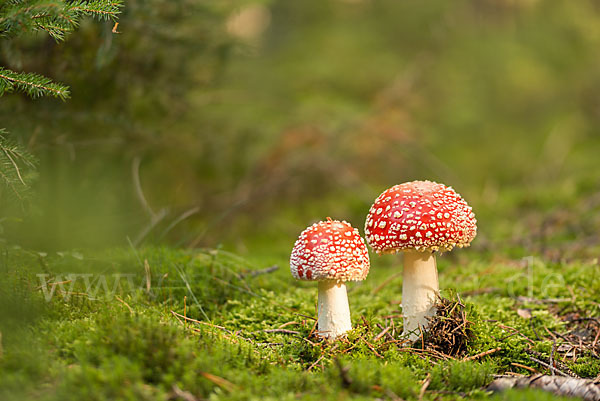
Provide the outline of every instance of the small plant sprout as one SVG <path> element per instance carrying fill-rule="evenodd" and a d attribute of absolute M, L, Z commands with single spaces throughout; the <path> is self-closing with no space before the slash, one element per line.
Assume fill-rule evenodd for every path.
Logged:
<path fill-rule="evenodd" d="M 396 253 L 404 250 L 404 261 L 402 303 L 404 322 L 404 336 L 413 341 L 420 337 L 421 329 L 426 329 L 429 324 L 428 318 L 436 315 L 435 305 L 439 294 L 438 275 L 434 251 L 449 251 L 456 247 L 467 247 L 476 235 L 476 220 L 471 208 L 452 188 L 438 183 L 427 181 L 414 181 L 393 186 L 385 191 L 375 200 L 366 219 L 365 230 L 368 244 L 378 253 Z"/>
<path fill-rule="evenodd" d="M 318 334 L 322 337 L 329 339 L 335 339 L 352 329 L 345 281 L 363 281 L 369 272 L 370 262 L 367 248 L 364 240 L 356 229 L 346 222 L 335 221 L 328 218 L 328 220 L 316 223 L 303 231 L 296 242 L 292 251 L 290 259 L 291 273 L 296 279 L 318 281 Z"/>

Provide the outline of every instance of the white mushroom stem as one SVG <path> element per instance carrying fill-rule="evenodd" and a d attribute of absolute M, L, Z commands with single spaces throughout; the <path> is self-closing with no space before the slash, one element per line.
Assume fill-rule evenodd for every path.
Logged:
<path fill-rule="evenodd" d="M 421 330 L 425 330 L 429 324 L 427 317 L 435 316 L 436 312 L 435 304 L 439 293 L 438 275 L 435 257 L 432 252 L 421 252 L 410 250 L 404 252 L 403 290 L 402 297 L 402 306 L 404 321 L 404 331 L 403 335 L 411 341 L 417 340 L 421 334 Z"/>
<path fill-rule="evenodd" d="M 334 339 L 342 335 L 352 329 L 351 324 L 350 313 L 345 283 L 333 281 L 319 281 L 318 286 L 318 334 L 322 337 L 330 339 Z"/>

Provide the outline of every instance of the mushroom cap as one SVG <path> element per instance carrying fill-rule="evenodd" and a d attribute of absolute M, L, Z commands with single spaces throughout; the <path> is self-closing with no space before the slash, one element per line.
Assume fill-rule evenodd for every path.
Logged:
<path fill-rule="evenodd" d="M 317 281 L 328 280 L 334 280 L 339 282 L 364 280 L 369 272 L 370 262 L 368 251 L 365 241 L 360 235 L 358 230 L 345 221 L 328 220 L 322 221 L 314 224 L 303 231 L 296 242 L 291 253 L 290 262 L 291 273 L 296 279 Z"/>
<path fill-rule="evenodd" d="M 382 193 L 375 201 L 370 210 L 366 220 L 365 231 L 368 244 L 378 253 L 393 253 L 403 250 L 413 249 L 419 251 L 449 251 L 456 247 L 467 247 L 476 235 L 476 219 L 471 207 L 450 187 L 430 181 L 414 181 L 393 186 Z"/>

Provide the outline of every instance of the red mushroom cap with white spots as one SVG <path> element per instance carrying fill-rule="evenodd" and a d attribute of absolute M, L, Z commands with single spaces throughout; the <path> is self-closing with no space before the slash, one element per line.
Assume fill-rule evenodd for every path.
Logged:
<path fill-rule="evenodd" d="M 402 250 L 413 249 L 419 251 L 450 251 L 454 246 L 461 247 L 467 247 L 476 235 L 476 219 L 471 207 L 450 187 L 430 181 L 414 181 L 396 185 L 383 192 L 376 200 L 370 210 L 366 221 L 365 230 L 367 241 L 376 252 L 392 253 Z"/>
<path fill-rule="evenodd" d="M 297 279 L 318 281 L 325 280 L 333 280 L 341 282 L 350 281 L 360 281 L 365 279 L 369 271 L 370 265 L 368 250 L 364 240 L 360 235 L 358 231 L 345 221 L 328 220 L 323 222 L 316 223 L 304 230 L 300 235 L 293 248 L 290 259 L 291 274 Z"/>

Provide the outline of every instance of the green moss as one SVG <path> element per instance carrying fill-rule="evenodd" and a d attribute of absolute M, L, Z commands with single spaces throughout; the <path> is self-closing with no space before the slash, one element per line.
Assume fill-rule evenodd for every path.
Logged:
<path fill-rule="evenodd" d="M 459 392 L 468 392 L 483 387 L 491 382 L 493 373 L 497 371 L 496 366 L 491 362 L 472 362 L 474 361 L 463 362 L 453 361 L 443 365 L 439 364 L 435 366 L 431 373 L 431 379 L 430 388 L 434 390 L 447 390 Z"/>
<path fill-rule="evenodd" d="M 535 289 L 532 302 L 501 290 L 462 296 L 474 334 L 468 344 L 468 355 L 474 356 L 488 350 L 501 349 L 467 362 L 415 350 L 390 342 L 386 336 L 375 338 L 384 326 L 393 324 L 396 339 L 401 330 L 401 319 L 389 317 L 400 315 L 400 280 L 387 280 L 398 271 L 382 264 L 364 283 L 348 285 L 354 327 L 345 340 L 328 343 L 309 336 L 315 324 L 316 285 L 294 282 L 285 268 L 261 275 L 247 274 L 260 268 L 230 253 L 219 251 L 183 251 L 161 248 L 136 251 L 119 250 L 76 258 L 56 255 L 44 257 L 45 274 L 57 278 L 70 270 L 112 279 L 117 272 L 132 274 L 130 282 L 121 278 L 122 286 L 91 287 L 77 281 L 69 290 L 78 296 L 58 292 L 46 303 L 36 275 L 41 269 L 36 257 L 21 251 L 11 253 L 23 268 L 11 271 L 13 279 L 4 283 L 5 295 L 8 282 L 13 305 L 24 301 L 22 308 L 5 314 L 23 313 L 25 317 L 19 331 L 8 331 L 4 325 L 3 355 L 0 361 L 0 398 L 56 400 L 70 399 L 117 400 L 171 399 L 177 390 L 188 392 L 198 399 L 227 400 L 264 399 L 282 400 L 399 398 L 416 400 L 425 381 L 430 380 L 424 399 L 455 399 L 465 394 L 478 399 L 490 396 L 483 390 L 495 374 L 507 372 L 529 373 L 513 363 L 544 369 L 530 359 L 529 349 L 548 356 L 554 344 L 546 329 L 566 335 L 571 327 L 556 314 L 562 309 L 595 308 L 592 291 L 599 283 L 581 281 L 576 272 L 589 266 L 576 263 L 559 265 L 567 283 L 577 289 L 575 303 L 564 301 L 549 304 L 534 302 L 540 291 Z M 442 287 L 462 291 L 496 286 L 515 275 L 518 269 L 510 264 L 473 262 L 452 264 L 441 261 Z M 565 360 L 568 367 L 584 377 L 595 377 L 600 371 L 600 362 L 590 355 L 581 355 L 577 361 Z M 557 265 L 540 264 L 540 272 L 556 272 Z M 528 309 L 530 318 L 520 316 L 517 309 Z M 512 392 L 499 397 L 520 397 L 522 392 Z M 145 259 L 150 267 L 150 276 L 146 277 Z M 534 284 L 543 282 L 543 278 L 533 277 Z"/>

